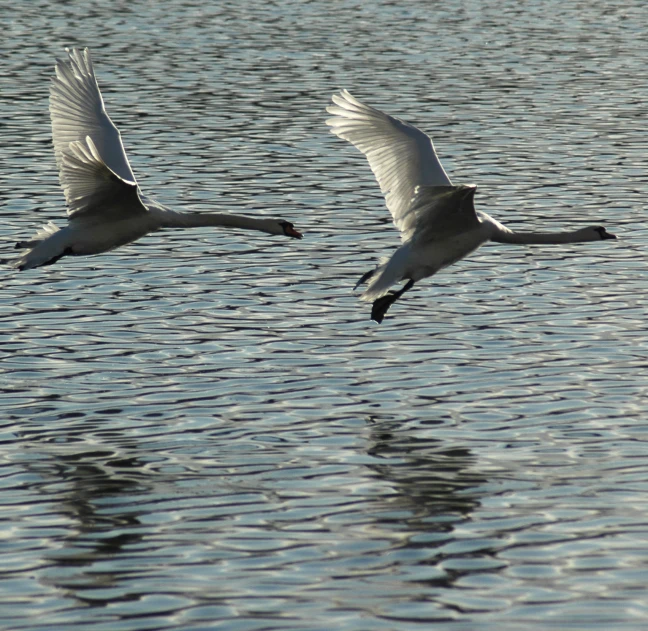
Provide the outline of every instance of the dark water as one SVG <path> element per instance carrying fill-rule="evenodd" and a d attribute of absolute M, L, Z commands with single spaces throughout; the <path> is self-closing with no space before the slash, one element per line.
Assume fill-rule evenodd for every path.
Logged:
<path fill-rule="evenodd" d="M 506 629 L 643 629 L 647 623 L 648 540 L 646 219 L 644 201 L 648 184 L 646 8 L 640 3 L 464 2 L 449 7 L 431 2 L 365 3 L 314 1 L 265 3 L 111 2 L 85 5 L 35 2 L 3 12 L 0 66 L 2 256 L 45 220 L 66 221 L 50 141 L 47 92 L 54 61 L 66 45 L 90 45 L 109 113 L 118 124 L 143 191 L 174 207 L 284 216 L 307 232 L 302 242 L 217 230 L 158 233 L 113 253 L 19 274 L 5 268 L 0 293 L 1 484 L 0 627 L 7 629 L 179 630 L 390 629 Z M 456 183 L 478 183 L 478 206 L 513 228 L 557 230 L 600 222 L 619 235 L 619 241 L 559 248 L 487 246 L 396 303 L 382 327 L 368 321 L 368 307 L 350 292 L 356 279 L 399 242 L 363 156 L 326 132 L 324 107 L 339 87 L 420 126 L 434 137 L 444 165 Z"/>

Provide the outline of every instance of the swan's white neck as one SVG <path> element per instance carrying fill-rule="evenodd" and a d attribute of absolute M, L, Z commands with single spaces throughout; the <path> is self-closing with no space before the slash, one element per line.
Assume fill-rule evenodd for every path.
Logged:
<path fill-rule="evenodd" d="M 175 228 L 204 227 L 216 226 L 220 227 L 259 231 L 274 235 L 283 234 L 283 230 L 278 220 L 267 218 L 255 218 L 246 216 L 224 213 L 178 212 L 173 211 L 167 208 L 157 208 L 155 211 L 160 220 L 161 227 Z"/>
<path fill-rule="evenodd" d="M 514 244 L 563 244 L 596 241 L 602 238 L 593 228 L 585 228 L 578 230 L 554 233 L 540 232 L 511 232 L 498 230 L 491 238 L 492 241 L 501 243 Z"/>

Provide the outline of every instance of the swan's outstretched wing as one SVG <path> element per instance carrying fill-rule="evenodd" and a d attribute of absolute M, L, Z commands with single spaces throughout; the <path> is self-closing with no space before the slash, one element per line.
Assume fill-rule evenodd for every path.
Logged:
<path fill-rule="evenodd" d="M 327 107 L 327 111 L 335 116 L 326 121 L 334 134 L 352 143 L 365 155 L 386 199 L 386 204 L 392 215 L 396 226 L 403 234 L 403 240 L 411 231 L 415 218 L 409 213 L 416 186 L 448 186 L 452 185 L 437 156 L 431 139 L 415 127 L 360 102 L 345 90 L 332 97 L 334 105 Z"/>
<path fill-rule="evenodd" d="M 60 173 L 61 181 L 68 204 L 70 218 L 89 218 L 98 215 L 116 220 L 148 212 L 140 199 L 137 184 L 132 181 L 125 180 L 107 166 L 92 139 L 89 135 L 85 140 L 73 141 L 61 154 L 60 162 L 61 166 Z"/>
<path fill-rule="evenodd" d="M 105 111 L 103 100 L 97 83 L 88 49 L 71 49 L 66 60 L 57 60 L 56 74 L 50 87 L 50 112 L 53 135 L 53 141 L 57 163 L 62 174 L 64 156 L 72 143 L 79 142 L 85 143 L 87 137 L 91 138 L 97 152 L 106 167 L 124 181 L 135 182 L 135 178 L 125 153 L 120 134 Z M 66 195 L 76 196 L 74 190 L 64 185 Z M 71 213 L 77 212 L 67 198 Z"/>
<path fill-rule="evenodd" d="M 413 236 L 418 241 L 429 243 L 436 241 L 443 241 L 478 228 L 481 224 L 474 207 L 474 195 L 477 187 L 473 185 L 462 185 L 460 186 L 421 186 L 417 187 L 408 216 L 413 223 L 408 236 Z"/>

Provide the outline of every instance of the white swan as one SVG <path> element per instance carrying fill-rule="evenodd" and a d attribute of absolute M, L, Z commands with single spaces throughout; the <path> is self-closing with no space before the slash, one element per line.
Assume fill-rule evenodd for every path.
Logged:
<path fill-rule="evenodd" d="M 380 323 L 391 305 L 417 282 L 460 260 L 487 241 L 514 244 L 565 244 L 617 238 L 602 227 L 592 226 L 568 232 L 555 233 L 513 232 L 486 214 L 474 210 L 475 186 L 453 186 L 437 156 L 431 139 L 417 128 L 360 102 L 345 90 L 332 96 L 333 104 L 326 110 L 335 116 L 326 121 L 334 134 L 350 142 L 364 153 L 385 197 L 395 225 L 401 232 L 402 244 L 386 262 L 362 276 L 357 285 L 370 281 L 368 288 L 360 298 L 373 302 L 371 318 Z M 389 287 L 402 280 L 408 281 L 398 292 L 388 292 Z"/>
<path fill-rule="evenodd" d="M 18 243 L 15 247 L 31 249 L 11 264 L 18 269 L 23 270 L 53 263 L 65 255 L 89 255 L 105 252 L 134 241 L 147 234 L 162 228 L 213 226 L 256 230 L 270 234 L 301 238 L 301 234 L 287 221 L 268 218 L 258 218 L 229 214 L 175 212 L 155 201 L 142 195 L 132 171 L 124 149 L 119 131 L 106 113 L 88 50 L 66 49 L 68 60 L 57 60 L 56 73 L 50 88 L 50 110 L 55 154 L 60 173 L 60 180 L 68 205 L 68 226 L 62 229 L 50 222 L 29 241 Z"/>

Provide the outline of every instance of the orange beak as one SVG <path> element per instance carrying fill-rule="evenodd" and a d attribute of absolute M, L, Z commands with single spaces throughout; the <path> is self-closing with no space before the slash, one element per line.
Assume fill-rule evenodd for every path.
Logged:
<path fill-rule="evenodd" d="M 292 227 L 286 227 L 285 230 L 285 234 L 286 234 L 291 237 L 299 239 L 302 239 L 303 237 L 302 233 L 301 233 Z"/>

